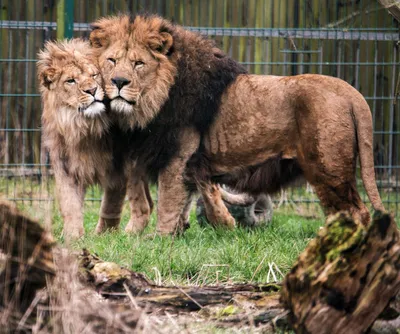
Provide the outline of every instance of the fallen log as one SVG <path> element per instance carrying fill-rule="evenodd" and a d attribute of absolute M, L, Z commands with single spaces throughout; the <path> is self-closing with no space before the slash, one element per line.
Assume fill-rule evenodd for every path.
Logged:
<path fill-rule="evenodd" d="M 290 310 L 289 317 L 296 333 L 317 333 L 321 334 L 350 333 L 354 334 L 367 332 L 378 316 L 400 289 L 400 249 L 399 232 L 393 218 L 389 214 L 377 213 L 370 225 L 366 228 L 354 222 L 348 214 L 340 213 L 327 219 L 326 225 L 315 238 L 309 244 L 284 280 L 281 300 L 284 306 Z"/>
<path fill-rule="evenodd" d="M 156 308 L 162 308 L 170 312 L 197 311 L 206 306 L 222 304 L 228 304 L 236 300 L 243 300 L 245 299 L 255 307 L 262 304 L 265 298 L 269 299 L 271 294 L 276 293 L 280 290 L 280 284 L 238 284 L 211 286 L 186 286 L 182 287 L 176 286 L 158 286 L 149 280 L 142 274 L 134 272 L 111 262 L 104 262 L 95 255 L 91 254 L 86 250 L 83 250 L 79 257 L 80 272 L 85 280 L 93 285 L 94 289 L 104 297 L 109 298 L 118 298 L 125 297 L 129 293 L 134 297 L 136 302 L 139 306 L 146 307 L 150 306 L 149 310 Z"/>

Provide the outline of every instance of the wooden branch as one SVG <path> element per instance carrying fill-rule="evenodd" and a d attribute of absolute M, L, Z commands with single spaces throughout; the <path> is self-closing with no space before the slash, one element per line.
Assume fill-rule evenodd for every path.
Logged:
<path fill-rule="evenodd" d="M 326 225 L 315 239 L 311 241 L 285 279 L 282 292 L 282 302 L 290 311 L 290 317 L 296 333 L 317 333 L 321 334 L 350 333 L 354 334 L 366 332 L 385 308 L 391 299 L 400 290 L 400 249 L 399 232 L 393 218 L 387 214 L 377 213 L 370 226 L 366 229 L 352 221 L 349 215 L 340 213 L 328 219 Z"/>

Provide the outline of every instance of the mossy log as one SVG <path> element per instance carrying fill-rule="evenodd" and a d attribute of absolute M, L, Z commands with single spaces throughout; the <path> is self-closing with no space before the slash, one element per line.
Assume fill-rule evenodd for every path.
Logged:
<path fill-rule="evenodd" d="M 371 224 L 366 228 L 352 221 L 349 215 L 340 213 L 329 218 L 325 226 L 316 237 L 309 244 L 284 280 L 281 298 L 283 305 L 290 310 L 289 318 L 297 333 L 316 333 L 321 334 L 350 333 L 354 334 L 367 332 L 379 315 L 385 308 L 400 289 L 400 249 L 399 232 L 394 220 L 390 215 L 381 213 L 376 214 Z"/>
<path fill-rule="evenodd" d="M 54 243 L 52 236 L 43 229 L 37 221 L 29 218 L 17 210 L 14 205 L 6 201 L 0 201 L 0 249 L 3 255 L 2 264 L 0 272 L 0 307 L 11 308 L 10 311 L 23 312 L 30 306 L 38 290 L 46 286 L 46 280 L 54 276 L 55 272 L 52 250 Z"/>

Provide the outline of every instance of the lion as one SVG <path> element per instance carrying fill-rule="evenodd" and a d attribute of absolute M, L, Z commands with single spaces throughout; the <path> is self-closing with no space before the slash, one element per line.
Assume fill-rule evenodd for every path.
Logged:
<path fill-rule="evenodd" d="M 131 206 L 131 218 L 128 227 L 134 224 L 145 225 L 151 212 L 152 204 L 146 181 L 135 176 L 132 164 L 128 164 L 126 154 L 117 143 L 121 135 L 113 130 L 113 122 L 104 103 L 104 94 L 101 77 L 89 43 L 80 39 L 73 39 L 68 41 L 46 43 L 44 49 L 39 53 L 38 74 L 43 105 L 42 124 L 42 142 L 49 152 L 56 183 L 56 193 L 64 223 L 64 236 L 68 238 L 77 238 L 83 235 L 83 208 L 85 189 L 90 185 L 97 183 L 103 187 L 104 193 L 99 220 L 96 230 L 99 233 L 107 229 L 117 227 L 119 223 L 124 199 L 127 191 Z"/>
<path fill-rule="evenodd" d="M 111 102 L 111 110 L 118 115 L 122 125 L 132 130 L 130 145 L 134 156 L 152 181 L 158 181 L 158 213 L 157 231 L 161 234 L 173 233 L 184 228 L 191 197 L 195 188 L 199 189 L 204 201 L 208 220 L 231 227 L 236 223 L 223 203 L 217 184 L 224 184 L 238 191 L 253 194 L 274 193 L 302 175 L 314 188 L 325 214 L 347 209 L 353 217 L 364 224 L 369 223 L 370 215 L 357 190 L 355 173 L 358 154 L 360 159 L 362 180 L 374 210 L 384 210 L 375 181 L 372 145 L 372 118 L 368 104 L 359 92 L 343 80 L 328 76 L 309 74 L 293 76 L 252 75 L 218 48 L 213 41 L 158 16 L 120 16 L 97 19 L 89 36 L 105 82 L 105 91 Z"/>

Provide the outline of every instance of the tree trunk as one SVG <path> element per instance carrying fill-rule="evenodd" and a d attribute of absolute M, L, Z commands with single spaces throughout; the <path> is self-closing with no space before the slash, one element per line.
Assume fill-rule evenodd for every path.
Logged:
<path fill-rule="evenodd" d="M 369 227 L 366 228 L 352 221 L 349 215 L 340 213 L 328 219 L 326 225 L 315 239 L 310 242 L 306 249 L 301 255 L 284 281 L 281 300 L 286 308 L 290 309 L 290 320 L 297 333 L 316 333 L 320 334 L 349 333 L 355 334 L 367 331 L 399 290 L 400 286 L 400 250 L 399 233 L 393 218 L 387 214 L 377 213 Z"/>

